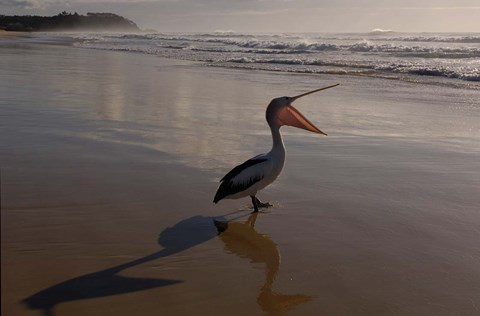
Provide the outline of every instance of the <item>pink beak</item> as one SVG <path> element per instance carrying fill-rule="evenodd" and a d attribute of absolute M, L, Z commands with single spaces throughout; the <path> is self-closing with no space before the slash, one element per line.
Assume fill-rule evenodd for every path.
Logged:
<path fill-rule="evenodd" d="M 300 98 L 307 95 L 334 87 L 338 86 L 339 84 L 329 86 L 325 87 L 311 91 L 295 96 L 290 99 L 290 104 L 283 108 L 278 114 L 278 117 L 282 123 L 282 124 L 294 127 L 301 128 L 313 132 L 325 135 L 328 135 L 323 132 L 312 123 L 306 118 L 295 108 L 291 104 L 291 103 Z"/>

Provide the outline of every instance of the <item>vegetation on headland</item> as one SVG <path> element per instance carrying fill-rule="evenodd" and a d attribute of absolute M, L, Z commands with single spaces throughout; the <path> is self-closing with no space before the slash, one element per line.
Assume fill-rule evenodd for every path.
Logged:
<path fill-rule="evenodd" d="M 77 13 L 67 13 L 65 11 L 57 15 L 49 17 L 41 16 L 12 16 L 0 15 L 0 29 L 8 31 L 21 31 L 25 32 L 46 31 L 130 31 L 134 32 L 140 30 L 134 22 L 121 16 L 111 13 L 88 13 L 84 16 Z"/>

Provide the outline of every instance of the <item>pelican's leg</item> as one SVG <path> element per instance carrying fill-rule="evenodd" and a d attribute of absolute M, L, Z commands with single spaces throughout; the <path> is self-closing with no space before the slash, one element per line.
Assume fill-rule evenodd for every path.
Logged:
<path fill-rule="evenodd" d="M 254 205 L 254 209 L 253 213 L 258 212 L 258 208 L 257 201 L 258 201 L 255 196 L 251 195 L 253 196 L 250 196 L 252 201 L 253 207 Z"/>
<path fill-rule="evenodd" d="M 267 202 L 268 203 L 263 203 L 255 197 L 256 202 L 258 207 L 265 208 L 272 207 L 273 205 Z"/>

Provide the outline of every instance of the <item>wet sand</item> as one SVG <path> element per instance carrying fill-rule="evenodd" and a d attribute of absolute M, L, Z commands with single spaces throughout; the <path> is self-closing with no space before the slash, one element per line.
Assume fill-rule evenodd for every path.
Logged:
<path fill-rule="evenodd" d="M 340 76 L 301 75 L 224 69 L 136 54 L 24 43 L 0 46 L 1 257 L 2 315 L 230 315 L 478 315 L 480 311 L 480 92 L 378 79 Z M 296 107 L 330 136 L 324 137 L 299 130 L 282 128 L 287 150 L 286 169 L 276 183 L 259 194 L 259 199 L 272 202 L 274 207 L 251 217 L 249 199 L 212 202 L 218 181 L 232 166 L 269 149 L 271 141 L 263 113 L 270 98 L 304 91 L 338 82 L 342 86 L 304 99 Z M 214 221 L 231 221 L 219 236 Z"/>
<path fill-rule="evenodd" d="M 2 30 L 0 28 L 0 38 L 13 38 L 21 36 L 24 36 L 29 33 L 23 32 L 14 32 Z"/>

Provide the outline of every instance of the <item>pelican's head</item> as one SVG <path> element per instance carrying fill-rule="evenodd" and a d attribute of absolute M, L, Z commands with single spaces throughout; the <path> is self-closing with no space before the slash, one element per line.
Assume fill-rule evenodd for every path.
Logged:
<path fill-rule="evenodd" d="M 285 96 L 273 99 L 268 106 L 266 112 L 266 118 L 268 123 L 272 126 L 276 126 L 280 127 L 284 125 L 291 126 L 322 134 L 327 135 L 319 129 L 314 125 L 299 112 L 296 108 L 291 105 L 296 100 L 302 97 L 316 92 L 334 87 L 340 84 L 336 84 L 334 85 L 318 89 L 299 95 L 292 97 Z"/>

